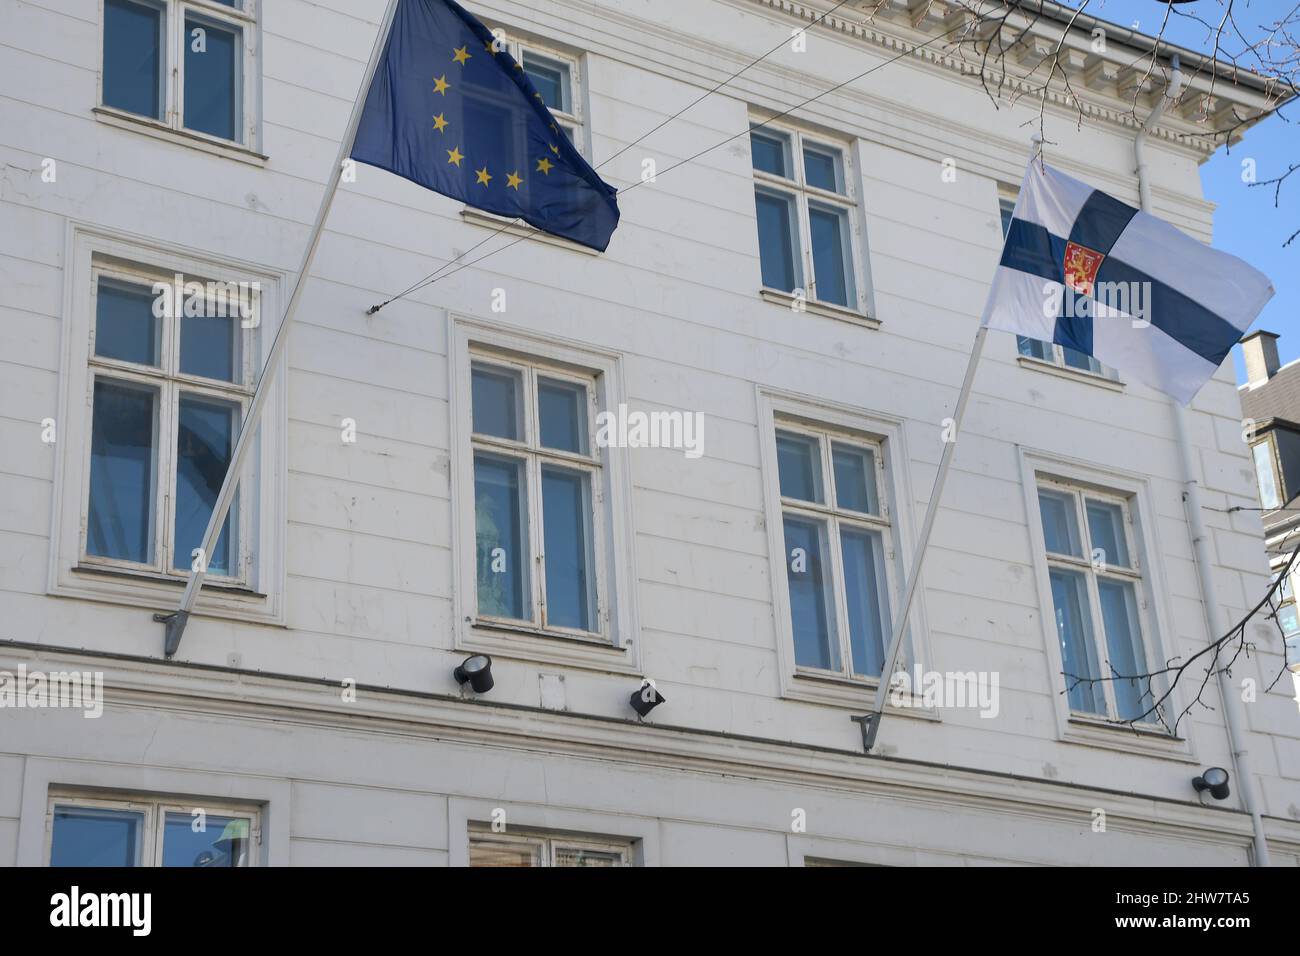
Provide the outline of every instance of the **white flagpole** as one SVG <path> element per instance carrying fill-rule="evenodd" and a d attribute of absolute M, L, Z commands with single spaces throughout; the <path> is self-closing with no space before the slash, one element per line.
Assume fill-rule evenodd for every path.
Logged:
<path fill-rule="evenodd" d="M 896 613 L 884 665 L 876 692 L 872 713 L 851 718 L 862 725 L 864 753 L 870 754 L 875 744 L 888 696 L 892 676 L 895 672 L 910 611 L 916 595 L 922 563 L 926 552 L 971 392 L 977 366 L 983 350 L 988 328 L 982 323 L 975 338 L 952 418 L 952 441 L 945 441 L 938 469 L 905 585 L 903 600 Z M 1030 163 L 1035 162 L 1041 151 L 1041 137 L 1036 133 L 1031 140 L 1032 149 Z"/>
<path fill-rule="evenodd" d="M 323 227 L 340 183 L 344 165 L 352 149 L 366 98 L 391 26 L 398 0 L 388 1 L 364 76 L 327 183 L 292 292 L 266 358 L 247 412 L 242 423 L 232 456 L 202 541 L 200 555 L 192 569 L 178 609 L 166 614 L 154 614 L 154 620 L 165 624 L 165 655 L 170 658 L 177 650 L 206 573 L 207 560 L 215 548 L 220 529 L 229 511 L 273 381 L 287 344 L 289 327 L 300 300 L 323 233 Z"/>

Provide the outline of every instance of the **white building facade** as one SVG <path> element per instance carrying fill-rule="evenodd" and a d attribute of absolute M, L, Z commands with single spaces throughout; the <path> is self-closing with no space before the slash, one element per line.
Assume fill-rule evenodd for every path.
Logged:
<path fill-rule="evenodd" d="M 909 672 L 980 673 L 991 696 L 960 706 L 920 695 L 888 711 L 876 755 L 864 756 L 856 716 L 867 713 L 1001 239 L 1000 206 L 1015 197 L 1039 107 L 1033 96 L 995 110 L 973 64 L 943 51 L 944 4 L 848 5 L 600 169 L 621 196 L 622 221 L 606 254 L 530 237 L 367 315 L 367 310 L 484 241 L 463 263 L 504 246 L 518 231 L 380 170 L 357 165 L 340 188 L 227 532 L 177 654 L 166 659 L 156 613 L 174 610 L 240 417 L 280 317 L 383 11 L 382 0 L 3 0 L 0 448 L 0 670 L 17 689 L 0 709 L 0 863 L 538 865 L 1249 864 L 1254 828 L 1237 777 L 1225 801 L 1195 792 L 1190 781 L 1209 766 L 1237 770 L 1215 681 L 1175 734 L 1112 725 L 1142 701 L 1119 682 L 1075 685 L 1061 674 L 1193 655 L 1208 642 L 1170 403 L 1155 391 L 1055 349 L 996 334 L 988 341 L 910 622 Z M 600 163 L 827 10 L 827 2 L 488 0 L 468 7 L 502 36 L 587 159 Z M 1099 53 L 1091 26 L 1075 24 L 1063 59 L 1087 116 L 1055 93 L 1044 109 L 1050 162 L 1134 205 L 1132 97 L 1145 114 L 1161 84 L 1129 69 L 1143 38 L 1116 34 Z M 1230 367 L 1198 395 L 1190 416 L 1220 608 L 1236 621 L 1269 584 L 1257 514 L 1253 474 Z M 1274 865 L 1300 865 L 1300 727 L 1272 625 L 1257 621 L 1231 677 L 1258 811 Z M 1148 142 L 1155 212 L 1203 240 L 1212 230 L 1196 167 L 1210 152 L 1196 113 L 1258 115 L 1267 99 L 1244 81 L 1168 112 Z M 154 285 L 177 277 L 259 290 L 234 317 L 154 315 Z M 41 705 L 31 676 L 75 672 L 102 680 L 101 708 Z M 1062 22 L 1046 17 L 1007 64 L 1014 78 L 1062 37 Z M 495 687 L 475 696 L 452 673 L 471 654 L 491 655 Z M 665 700 L 640 722 L 628 700 L 648 677 Z M 668 448 L 636 440 L 639 415 L 674 432 Z M 1174 689 L 1174 714 L 1194 701 L 1200 674 Z M 805 106 L 800 103 L 875 66 L 870 74 Z"/>

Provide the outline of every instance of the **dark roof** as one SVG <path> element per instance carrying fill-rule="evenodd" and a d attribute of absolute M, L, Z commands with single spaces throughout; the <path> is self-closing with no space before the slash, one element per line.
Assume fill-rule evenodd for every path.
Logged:
<path fill-rule="evenodd" d="M 1300 422 L 1300 361 L 1283 367 L 1266 383 L 1255 388 L 1244 387 L 1239 390 L 1243 413 L 1248 418 L 1259 420 L 1276 418 L 1288 423 Z"/>

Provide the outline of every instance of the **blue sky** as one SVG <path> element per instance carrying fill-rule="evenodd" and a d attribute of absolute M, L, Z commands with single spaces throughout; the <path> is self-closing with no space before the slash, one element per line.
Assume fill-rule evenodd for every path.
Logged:
<path fill-rule="evenodd" d="M 1242 160 L 1255 159 L 1258 180 L 1268 179 L 1285 171 L 1289 165 L 1300 162 L 1300 104 L 1283 110 L 1292 123 L 1274 115 L 1250 130 L 1230 152 L 1222 146 L 1200 169 L 1205 197 L 1216 204 L 1213 246 L 1238 256 L 1269 276 L 1277 293 L 1251 328 L 1263 328 L 1280 334 L 1278 345 L 1283 363 L 1300 358 L 1300 238 L 1284 249 L 1285 239 L 1300 227 L 1300 171 L 1283 187 L 1279 207 L 1274 209 L 1273 186 L 1248 187 L 1242 180 Z M 1158 32 L 1166 7 L 1162 0 L 1090 0 L 1085 13 L 1151 34 Z M 1241 27 L 1274 21 L 1295 6 L 1294 0 L 1237 0 L 1233 11 Z M 1210 50 L 1205 27 L 1172 14 L 1164 38 L 1193 50 Z M 1199 0 L 1179 7 L 1194 12 L 1203 20 L 1217 23 L 1223 12 L 1222 0 Z M 1240 349 L 1234 349 L 1238 381 L 1243 379 Z M 1066 0 L 1076 7 L 1081 0 Z"/>

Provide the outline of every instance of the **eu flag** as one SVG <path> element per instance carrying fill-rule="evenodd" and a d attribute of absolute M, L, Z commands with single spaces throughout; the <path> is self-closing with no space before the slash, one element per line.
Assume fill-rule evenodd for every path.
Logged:
<path fill-rule="evenodd" d="M 602 181 L 560 129 L 520 64 L 504 50 L 494 48 L 494 37 L 488 29 L 453 0 L 399 0 L 387 42 L 367 95 L 351 155 L 356 161 L 383 168 L 432 190 L 491 213 L 520 218 L 539 229 L 603 251 L 620 219 L 615 189 Z"/>

